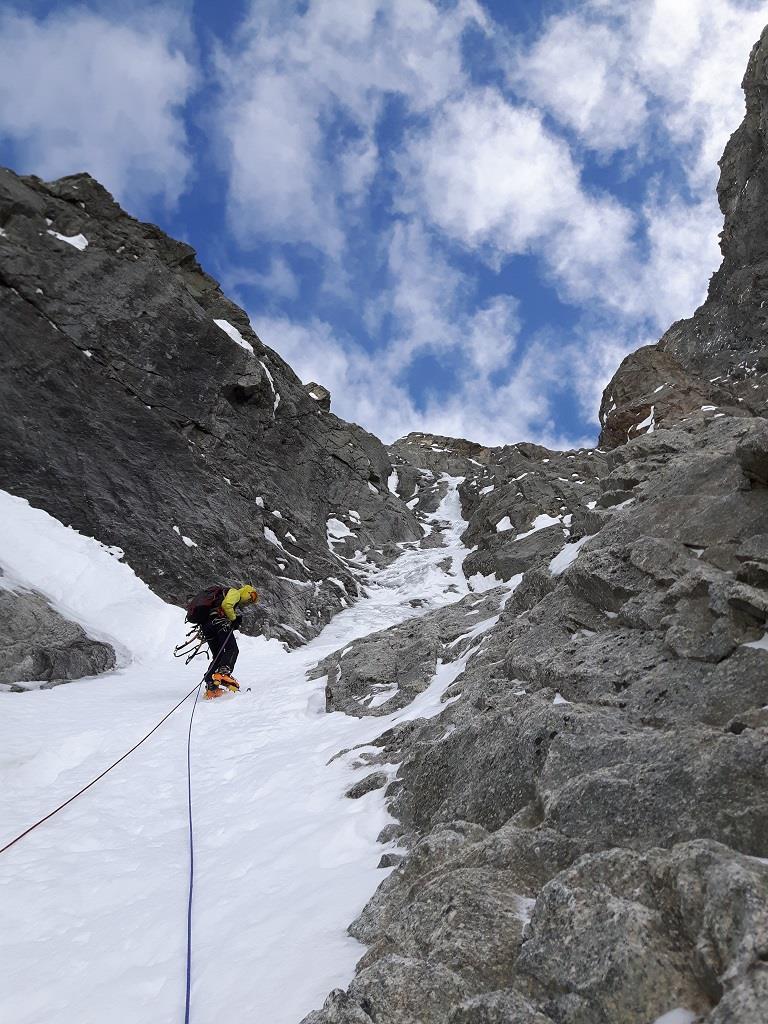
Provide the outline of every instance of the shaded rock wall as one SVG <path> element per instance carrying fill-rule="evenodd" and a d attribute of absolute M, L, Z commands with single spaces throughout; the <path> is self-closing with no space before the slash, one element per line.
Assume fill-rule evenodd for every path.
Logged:
<path fill-rule="evenodd" d="M 13 415 L 3 417 L 0 468 L 2 486 L 106 544 L 120 546 L 134 570 L 164 598 L 178 603 L 207 583 L 252 581 L 263 594 L 264 625 L 293 644 L 313 635 L 342 605 L 341 589 L 327 582 L 329 575 L 341 579 L 352 596 L 358 591 L 354 576 L 325 530 L 329 517 L 345 523 L 353 538 L 352 549 L 379 548 L 422 535 L 413 515 L 388 491 L 389 457 L 380 442 L 361 428 L 338 419 L 310 396 L 285 362 L 258 340 L 245 315 L 200 268 L 191 247 L 127 216 L 99 184 L 83 173 L 50 183 L 0 170 L 0 401 Z"/>

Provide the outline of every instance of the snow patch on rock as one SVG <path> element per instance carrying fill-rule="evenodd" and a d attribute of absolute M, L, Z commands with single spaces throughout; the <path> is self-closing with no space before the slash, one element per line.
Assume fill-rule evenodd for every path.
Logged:
<path fill-rule="evenodd" d="M 253 349 L 251 344 L 244 338 L 239 330 L 226 320 L 222 319 L 214 319 L 214 323 L 240 347 L 253 354 Z"/>
<path fill-rule="evenodd" d="M 52 229 L 48 229 L 47 233 L 52 236 L 60 240 L 81 251 L 85 250 L 89 243 L 87 238 L 82 233 L 72 236 L 66 236 Z"/>

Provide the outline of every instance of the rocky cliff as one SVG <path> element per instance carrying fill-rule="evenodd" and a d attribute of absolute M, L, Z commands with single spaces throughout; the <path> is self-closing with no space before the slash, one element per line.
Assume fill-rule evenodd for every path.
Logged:
<path fill-rule="evenodd" d="M 400 843 L 382 862 L 396 865 L 349 930 L 369 947 L 347 992 L 337 990 L 304 1024 L 647 1024 L 660 1021 L 754 1024 L 764 1020 L 768 997 L 768 355 L 765 339 L 768 158 L 768 30 L 752 53 L 746 77 L 747 115 L 724 153 L 718 193 L 725 218 L 722 267 L 712 280 L 707 300 L 691 319 L 674 324 L 659 343 L 628 356 L 604 393 L 600 448 L 562 453 L 524 444 L 492 449 L 431 435 L 411 435 L 391 448 L 399 495 L 416 511 L 433 509 L 442 473 L 458 477 L 469 553 L 463 567 L 477 590 L 500 583 L 512 592 L 479 648 L 444 695 L 445 709 L 435 718 L 404 722 L 380 736 L 371 779 L 392 779 L 385 793 L 399 824 L 387 827 L 381 841 Z M 456 605 L 356 643 L 347 656 L 325 659 L 328 705 L 363 714 L 360 695 L 389 683 L 388 702 L 407 702 L 422 685 L 422 672 L 470 633 Z"/>
<path fill-rule="evenodd" d="M 2 486 L 90 536 L 122 550 L 130 566 L 163 597 L 177 604 L 210 581 L 253 581 L 262 593 L 262 627 L 294 645 L 312 636 L 356 593 L 362 572 L 343 556 L 373 550 L 378 560 L 394 557 L 397 543 L 421 536 L 415 516 L 388 492 L 389 456 L 377 438 L 331 414 L 325 390 L 318 401 L 277 354 L 260 343 L 244 314 L 199 267 L 193 249 L 126 215 L 99 184 L 84 173 L 49 183 L 0 170 L 0 282 L 2 330 L 0 397 L 4 410 L 0 464 Z"/>
<path fill-rule="evenodd" d="M 746 99 L 746 115 L 727 145 L 720 163 L 721 172 L 717 192 L 725 223 L 721 236 L 722 265 L 711 280 L 707 299 L 691 318 L 674 323 L 656 346 L 645 346 L 625 359 L 603 395 L 600 413 L 602 447 L 614 447 L 658 425 L 673 423 L 697 414 L 737 416 L 764 415 L 768 398 L 768 341 L 766 337 L 768 284 L 768 52 L 765 34 L 753 49 L 742 84 Z"/>

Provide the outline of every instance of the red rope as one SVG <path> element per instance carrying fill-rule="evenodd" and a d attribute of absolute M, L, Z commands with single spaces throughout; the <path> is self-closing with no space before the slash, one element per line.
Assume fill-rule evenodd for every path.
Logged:
<path fill-rule="evenodd" d="M 64 808 L 97 782 L 124 760 L 150 737 L 192 694 L 197 692 L 202 684 L 202 680 L 140 740 L 116 761 L 90 782 L 76 793 L 57 807 L 6 844 L 0 848 L 0 855 L 6 851 L 40 825 Z"/>

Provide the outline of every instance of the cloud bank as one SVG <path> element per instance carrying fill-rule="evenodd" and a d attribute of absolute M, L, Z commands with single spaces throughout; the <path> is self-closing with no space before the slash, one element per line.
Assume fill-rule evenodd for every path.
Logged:
<path fill-rule="evenodd" d="M 64 7 L 42 19 L 10 8 L 0 15 L 5 58 L 0 63 L 0 134 L 22 170 L 52 177 L 87 168 L 139 215 L 193 198 L 202 175 L 216 182 L 215 219 L 206 224 L 226 284 L 247 307 L 260 336 L 284 355 L 305 379 L 318 379 L 333 390 L 334 410 L 388 439 L 418 428 L 500 443 L 526 438 L 554 443 L 584 440 L 594 431 L 600 391 L 626 351 L 650 342 L 700 303 L 719 260 L 717 237 L 722 221 L 715 198 L 716 160 L 744 113 L 740 77 L 766 17 L 765 3 L 746 0 L 573 0 L 523 35 L 515 31 L 513 12 L 492 12 L 481 0 L 252 0 L 228 31 L 205 21 L 207 7 Z"/>

